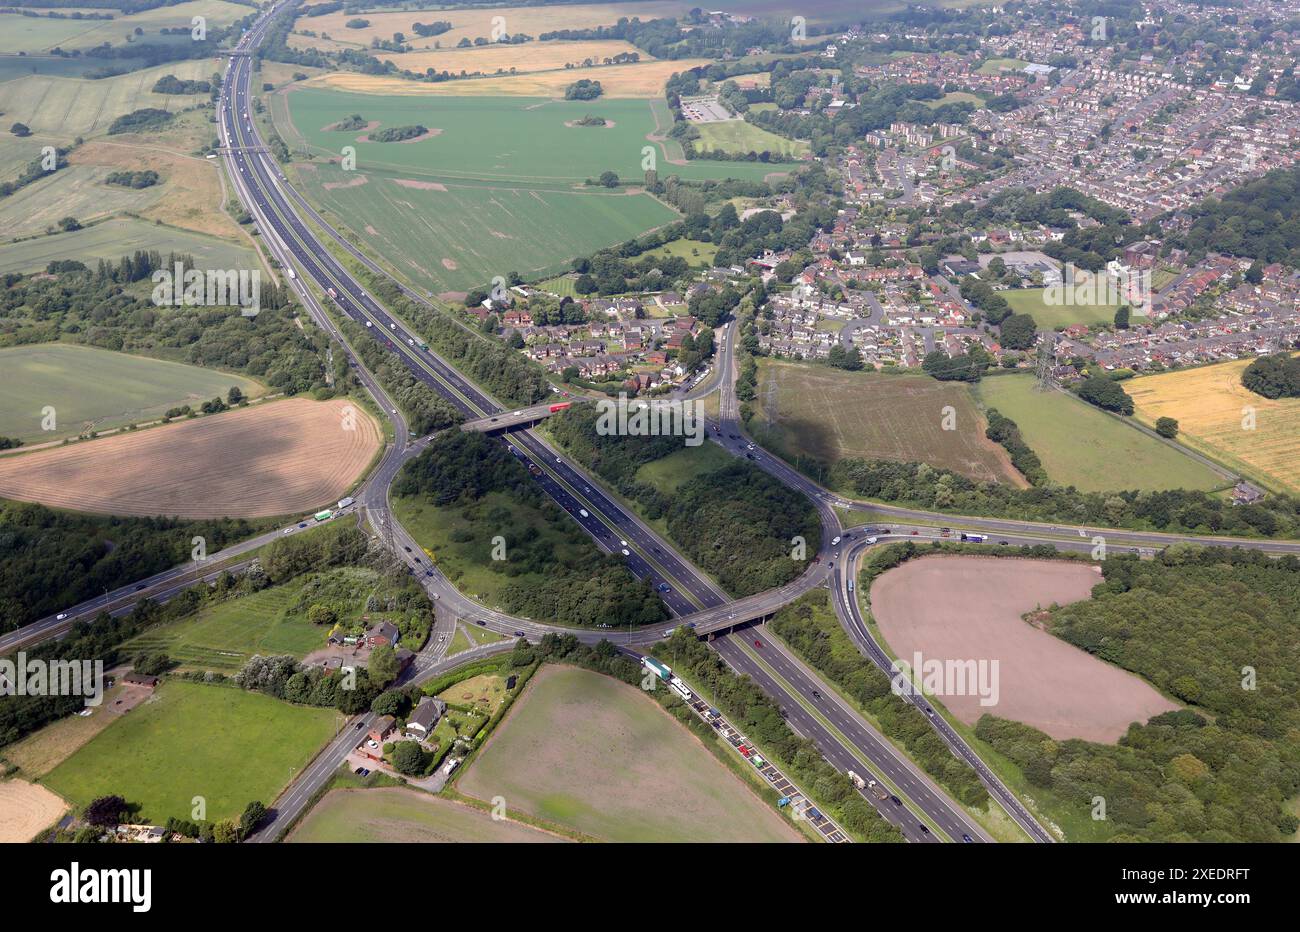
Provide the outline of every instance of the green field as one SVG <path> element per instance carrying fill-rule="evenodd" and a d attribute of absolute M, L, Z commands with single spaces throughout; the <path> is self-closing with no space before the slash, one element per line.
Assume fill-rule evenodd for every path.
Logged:
<path fill-rule="evenodd" d="M 508 528 L 517 534 L 532 529 L 561 562 L 578 561 L 597 557 L 596 547 L 576 524 L 562 517 L 552 521 L 539 509 L 502 492 L 491 492 L 470 508 L 453 506 L 437 507 L 415 497 L 392 497 L 392 509 L 395 517 L 427 551 L 432 551 L 431 560 L 461 591 L 493 608 L 504 611 L 503 591 L 510 586 L 530 587 L 542 581 L 540 574 L 508 575 L 506 561 L 498 562 L 491 559 L 491 538 Z M 466 533 L 472 536 L 468 540 L 453 539 Z M 466 517 L 467 510 L 473 515 L 473 519 Z"/>
<path fill-rule="evenodd" d="M 193 16 L 203 16 L 211 30 L 251 14 L 249 7 L 219 0 L 190 0 L 126 15 L 120 10 L 94 12 L 112 12 L 112 20 L 84 19 L 51 19 L 45 16 L 29 17 L 14 13 L 0 13 L 0 53 L 43 52 L 56 47 L 67 49 L 86 49 L 106 44 L 117 46 L 131 42 L 157 44 L 189 42 Z M 183 27 L 187 32 L 181 36 L 163 36 L 160 29 Z M 138 27 L 144 35 L 133 34 Z M 48 9 L 39 9 L 40 14 L 48 13 Z M 67 6 L 77 8 L 74 1 Z"/>
<path fill-rule="evenodd" d="M 296 154 L 311 154 L 314 160 L 300 165 L 299 175 L 308 195 L 416 284 L 435 293 L 464 291 L 516 270 L 527 280 L 560 273 L 574 256 L 584 255 L 676 220 L 676 212 L 646 194 L 585 185 L 608 169 L 633 186 L 643 182 L 642 150 L 657 121 L 650 100 L 602 99 L 598 112 L 613 124 L 599 129 L 566 126 L 591 112 L 591 102 L 522 97 L 379 96 L 303 87 L 271 101 L 277 127 Z M 789 166 L 697 160 L 682 165 L 670 164 L 673 153 L 661 147 L 656 164 L 660 175 L 677 174 L 690 179 L 737 177 L 756 180 Z M 383 127 L 419 124 L 436 131 L 435 135 L 406 144 L 358 142 L 365 133 L 326 129 L 352 112 Z M 345 145 L 356 148 L 356 171 L 346 172 L 331 161 Z"/>
<path fill-rule="evenodd" d="M 687 239 L 676 239 L 652 250 L 648 251 L 642 255 L 678 257 L 683 258 L 690 266 L 705 267 L 711 267 L 718 248 L 717 244 Z"/>
<path fill-rule="evenodd" d="M 71 165 L 22 188 L 0 202 L 0 226 L 6 237 L 24 237 L 57 228 L 60 219 L 71 215 L 83 224 L 125 211 L 145 210 L 163 196 L 164 185 L 140 189 L 108 184 L 104 180 L 114 169 L 100 166 Z"/>
<path fill-rule="evenodd" d="M 1075 324 L 1112 324 L 1118 304 L 1101 304 L 1049 305 L 1044 302 L 1045 288 L 1011 289 L 998 292 L 1007 302 L 1015 313 L 1031 314 L 1040 329 L 1062 328 Z"/>
<path fill-rule="evenodd" d="M 165 253 L 173 251 L 194 256 L 199 268 L 256 268 L 261 264 L 252 250 L 233 243 L 193 232 L 131 218 L 114 218 L 76 231 L 36 237 L 17 243 L 5 244 L 0 253 L 0 273 L 43 271 L 51 260 L 75 258 L 93 268 L 99 258 L 115 262 L 123 255 L 139 250 L 156 250 Z"/>
<path fill-rule="evenodd" d="M 937 100 L 929 101 L 925 101 L 926 105 L 933 109 L 951 103 L 969 103 L 974 104 L 978 108 L 984 106 L 984 98 L 978 95 L 972 93 L 960 91 L 946 93 Z"/>
<path fill-rule="evenodd" d="M 846 457 L 927 463 L 949 469 L 982 481 L 1021 481 L 1001 449 L 984 435 L 986 427 L 968 387 L 954 382 L 939 382 L 927 376 L 848 372 L 821 365 L 761 359 L 758 395 L 753 405 L 757 413 L 753 423 L 755 437 L 793 463 L 810 457 L 827 465 Z M 944 408 L 951 406 L 955 415 L 954 430 L 944 430 Z"/>
<path fill-rule="evenodd" d="M 729 153 L 742 153 L 768 151 L 781 156 L 798 157 L 807 153 L 810 147 L 808 142 L 800 140 L 791 140 L 743 120 L 733 120 L 724 122 L 696 124 L 700 138 L 694 143 L 698 152 L 720 150 Z"/>
<path fill-rule="evenodd" d="M 247 396 L 262 395 L 264 387 L 246 378 L 194 366 L 59 342 L 0 348 L 0 370 L 6 374 L 8 386 L 0 402 L 0 436 L 16 437 L 27 442 L 42 442 L 80 434 L 89 424 L 98 430 L 159 418 L 168 408 L 187 403 L 195 404 L 226 393 L 231 386 L 239 386 Z M 57 431 L 42 431 L 43 410 L 47 406 L 55 407 Z"/>
<path fill-rule="evenodd" d="M 181 79 L 208 79 L 220 66 L 213 60 L 185 60 L 97 80 L 41 75 L 32 75 L 0 83 L 0 106 L 6 130 L 14 122 L 26 123 L 36 135 L 52 136 L 51 141 L 67 146 L 77 136 L 89 136 L 105 132 L 116 117 L 148 106 L 175 112 L 208 99 L 208 94 L 188 95 L 154 94 L 151 89 L 161 75 L 174 74 Z"/>
<path fill-rule="evenodd" d="M 324 647 L 330 629 L 308 623 L 304 612 L 294 613 L 290 611 L 313 576 L 299 576 L 288 583 L 207 607 L 187 618 L 149 630 L 126 643 L 122 649 L 130 656 L 161 651 L 180 663 L 183 669 L 210 670 L 228 673 L 237 672 L 252 655 L 291 655 L 300 658 L 313 650 Z M 376 580 L 374 571 L 352 568 L 332 571 L 331 576 L 354 579 L 359 587 L 374 587 Z M 361 600 L 352 616 L 359 617 Z"/>
<path fill-rule="evenodd" d="M 208 820 L 235 819 L 249 802 L 257 799 L 268 805 L 320 748 L 335 734 L 343 718 L 336 710 L 295 706 L 265 695 L 227 687 L 172 681 L 162 684 L 150 700 L 127 713 L 48 774 L 41 782 L 79 806 L 101 795 L 118 794 L 141 808 L 135 820 L 161 823 L 169 817 L 191 818 L 194 796 L 204 797 Z"/>
<path fill-rule="evenodd" d="M 794 841 L 800 837 L 652 700 L 622 682 L 582 669 L 546 666 L 539 671 L 457 785 L 463 793 L 486 800 L 503 795 L 508 807 L 604 840 L 645 842 Z"/>
<path fill-rule="evenodd" d="M 984 62 L 978 69 L 977 73 L 989 75 L 998 74 L 1002 68 L 1009 68 L 1019 71 L 1030 63 L 1024 60 L 1008 58 L 993 58 Z"/>
<path fill-rule="evenodd" d="M 1013 375 L 985 378 L 976 389 L 981 402 L 1015 421 L 1028 445 L 1038 455 L 1050 479 L 1063 486 L 1072 485 L 1083 491 L 1196 489 L 1207 490 L 1223 485 L 1223 480 L 1210 469 L 1082 401 L 1060 391 L 1039 392 L 1031 375 Z"/>
<path fill-rule="evenodd" d="M 411 789 L 391 787 L 334 790 L 318 803 L 286 840 L 295 843 L 480 843 L 563 842 L 562 838 L 516 822 L 494 820 L 489 812 Z"/>
<path fill-rule="evenodd" d="M 639 481 L 648 482 L 664 493 L 672 493 L 685 482 L 700 475 L 715 471 L 735 462 L 735 458 L 716 444 L 706 442 L 697 447 L 685 447 L 669 455 L 642 465 L 637 471 L 635 478 Z"/>

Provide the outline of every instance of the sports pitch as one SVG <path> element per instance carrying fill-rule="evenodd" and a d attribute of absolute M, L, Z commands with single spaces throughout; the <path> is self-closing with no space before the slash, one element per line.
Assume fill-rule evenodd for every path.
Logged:
<path fill-rule="evenodd" d="M 188 403 L 193 406 L 219 395 L 224 397 L 231 386 L 237 386 L 250 398 L 265 392 L 265 388 L 248 378 L 194 366 L 72 344 L 56 343 L 0 348 L 0 370 L 6 374 L 7 387 L 0 402 L 0 436 L 16 437 L 29 443 L 49 441 L 79 434 L 88 424 L 99 430 L 160 418 L 168 408 Z M 56 431 L 42 430 L 45 407 L 54 407 Z"/>

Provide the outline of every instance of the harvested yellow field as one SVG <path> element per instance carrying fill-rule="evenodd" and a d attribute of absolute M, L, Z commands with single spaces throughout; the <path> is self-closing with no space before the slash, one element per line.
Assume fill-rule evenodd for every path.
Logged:
<path fill-rule="evenodd" d="M 378 53 L 381 59 L 392 63 L 402 70 L 424 73 L 430 68 L 440 72 L 446 71 L 454 74 L 479 72 L 490 75 L 500 71 L 532 72 L 563 69 L 568 65 L 579 66 L 584 64 L 599 65 L 616 55 L 629 53 L 639 55 L 642 62 L 654 59 L 628 42 L 617 40 L 567 41 L 535 42 L 517 46 L 499 44 L 467 49 L 428 50 L 405 53 Z"/>
<path fill-rule="evenodd" d="M 147 220 L 156 220 L 165 224 L 248 244 L 246 235 L 235 221 L 222 210 L 222 189 L 220 177 L 220 163 L 158 146 L 158 139 L 134 134 L 127 134 L 89 142 L 74 150 L 69 157 L 70 164 L 103 167 L 113 170 L 130 171 L 155 170 L 162 179 L 160 185 L 145 191 L 160 192 L 158 199 L 144 208 L 132 211 Z"/>
<path fill-rule="evenodd" d="M 671 61 L 657 61 L 573 71 L 567 70 L 508 76 L 427 83 L 387 76 L 374 76 L 351 72 L 327 74 L 306 82 L 305 86 L 320 86 L 349 92 L 393 96 L 441 95 L 462 97 L 487 96 L 562 97 L 566 87 L 581 77 L 601 81 L 603 97 L 642 99 L 661 96 L 666 82 L 671 75 L 709 62 L 701 58 Z"/>
<path fill-rule="evenodd" d="M 498 35 L 527 34 L 535 39 L 545 32 L 613 25 L 622 17 L 646 20 L 680 15 L 691 9 L 691 4 L 674 0 L 651 0 L 647 2 L 559 5 L 527 7 L 508 6 L 454 10 L 349 13 L 342 11 L 317 17 L 299 17 L 295 24 L 295 32 L 310 31 L 339 43 L 367 50 L 373 38 L 391 42 L 394 32 L 404 33 L 406 43 L 415 49 L 453 48 L 463 39 L 492 39 L 496 28 Z M 450 22 L 454 28 L 437 36 L 419 37 L 411 28 L 416 23 Z M 346 22 L 356 19 L 368 20 L 368 26 L 360 29 L 347 28 Z"/>
<path fill-rule="evenodd" d="M 1180 423 L 1179 441 L 1219 460 L 1234 469 L 1280 491 L 1300 495 L 1300 399 L 1269 400 L 1246 389 L 1239 379 L 1251 360 L 1238 360 L 1210 366 L 1131 379 L 1124 386 L 1135 402 L 1135 416 L 1146 425 L 1153 425 L 1158 417 L 1172 417 Z M 1254 429 L 1248 429 L 1249 417 L 1253 409 Z"/>
<path fill-rule="evenodd" d="M 340 498 L 370 463 L 382 440 L 375 420 L 346 398 L 320 402 L 294 397 L 165 426 L 7 457 L 0 461 L 0 496 L 78 511 L 127 516 L 172 516 L 188 518 L 257 517 L 310 512 Z"/>
<path fill-rule="evenodd" d="M 0 843 L 25 843 L 30 841 L 41 831 L 55 824 L 69 807 L 63 799 L 44 787 L 16 779 L 0 782 Z"/>

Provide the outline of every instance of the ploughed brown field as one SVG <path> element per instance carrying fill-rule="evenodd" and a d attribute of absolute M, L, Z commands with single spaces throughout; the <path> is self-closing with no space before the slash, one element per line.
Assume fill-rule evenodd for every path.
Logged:
<path fill-rule="evenodd" d="M 188 518 L 256 517 L 309 512 L 336 502 L 367 467 L 381 443 L 379 427 L 361 408 L 343 398 L 322 402 L 296 398 L 250 406 L 216 415 L 0 459 L 0 497 L 35 502 L 64 509 L 127 516 L 174 516 Z"/>
<path fill-rule="evenodd" d="M 970 556 L 931 556 L 912 560 L 877 577 L 871 588 L 871 610 L 893 654 L 911 665 L 915 651 L 927 660 L 998 660 L 997 704 L 985 706 L 974 689 L 963 695 L 934 696 L 961 721 L 973 726 L 984 713 L 1029 724 L 1055 738 L 1115 742 L 1131 724 L 1179 707 L 1139 677 L 1096 658 L 1022 619 L 1026 612 L 1086 599 L 1101 577 L 1096 568 L 1075 562 Z"/>

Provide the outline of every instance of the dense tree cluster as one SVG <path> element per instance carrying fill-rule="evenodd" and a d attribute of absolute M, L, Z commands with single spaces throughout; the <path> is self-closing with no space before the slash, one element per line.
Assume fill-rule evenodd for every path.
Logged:
<path fill-rule="evenodd" d="M 152 88 L 153 93 L 176 95 L 191 95 L 212 92 L 213 82 L 205 80 L 178 79 L 174 74 L 161 75 Z"/>
<path fill-rule="evenodd" d="M 436 438 L 420 455 L 405 465 L 393 485 L 393 495 L 415 497 L 437 507 L 461 507 L 475 528 L 461 544 L 487 567 L 514 580 L 502 590 L 507 610 L 545 621 L 560 621 L 568 624 L 625 626 L 657 623 L 667 617 L 666 609 L 648 581 L 637 580 L 620 560 L 597 551 L 581 529 L 542 495 L 522 464 L 499 441 L 476 432 L 451 431 Z M 519 522 L 509 507 L 486 508 L 481 500 L 495 492 L 538 511 L 547 522 L 549 534 L 543 534 L 531 524 Z M 507 560 L 492 560 L 493 538 L 503 538 Z M 556 547 L 557 537 L 567 545 Z"/>
<path fill-rule="evenodd" d="M 141 171 L 120 171 L 110 172 L 105 178 L 105 183 L 120 186 L 141 189 L 159 184 L 160 178 L 155 170 L 143 170 Z"/>
<path fill-rule="evenodd" d="M 1057 741 L 1027 726 L 986 716 L 978 723 L 977 734 L 1020 766 L 1031 786 L 1045 788 L 1080 813 L 1089 812 L 1097 795 L 1107 799 L 1106 820 L 1097 827 L 1114 841 L 1278 842 L 1293 835 L 1299 822 L 1282 804 L 1300 791 L 1300 646 L 1294 636 L 1294 622 L 1300 615 L 1300 561 L 1291 555 L 1276 561 L 1255 551 L 1176 547 L 1152 562 L 1114 556 L 1103 563 L 1104 583 L 1094 589 L 1092 598 L 1051 612 L 1049 631 L 1102 659 L 1142 675 L 1189 707 L 1132 725 L 1116 746 L 1076 740 Z"/>
<path fill-rule="evenodd" d="M 1048 486 L 1018 490 L 1002 484 L 977 482 L 953 472 L 924 464 L 848 458 L 837 461 L 829 470 L 830 485 L 858 496 L 951 513 L 1178 532 L 1289 538 L 1300 534 L 1300 503 L 1286 495 L 1271 495 L 1256 504 L 1236 506 L 1211 493 L 1184 490 L 1148 491 L 1081 492 L 1073 487 Z"/>
<path fill-rule="evenodd" d="M 471 380 L 507 404 L 514 405 L 531 404 L 550 395 L 545 372 L 541 366 L 492 337 L 471 332 L 448 314 L 411 300 L 389 279 L 365 274 L 366 286 L 395 315 L 410 322 L 436 352 Z"/>
<path fill-rule="evenodd" d="M 417 377 L 401 358 L 386 350 L 364 332 L 366 328 L 346 320 L 344 331 L 357 355 L 365 366 L 376 378 L 405 415 L 409 429 L 420 435 L 454 426 L 464 421 L 464 415 L 454 406 Z"/>
<path fill-rule="evenodd" d="M 1244 370 L 1241 377 L 1242 385 L 1251 391 L 1270 399 L 1276 399 L 1286 397 L 1300 397 L 1300 357 L 1296 357 L 1287 352 L 1257 358 Z"/>
<path fill-rule="evenodd" d="M 1013 466 L 1034 486 L 1046 485 L 1049 481 L 1046 471 L 1037 455 L 1028 445 L 1024 439 L 1017 424 L 991 407 L 986 413 L 987 422 L 986 437 L 1004 447 L 1009 453 Z"/>
<path fill-rule="evenodd" d="M 580 461 L 616 487 L 621 494 L 639 503 L 651 520 L 665 518 L 670 536 L 692 561 L 717 577 L 724 589 L 737 598 L 787 583 L 802 571 L 820 537 L 820 524 L 809 500 L 743 459 L 689 478 L 668 495 L 635 476 L 640 466 L 684 449 L 681 436 L 638 437 L 597 434 L 598 413 L 593 405 L 571 409 L 549 422 L 556 440 Z M 793 538 L 801 536 L 808 543 L 809 557 L 792 560 Z"/>
<path fill-rule="evenodd" d="M 1235 188 L 1220 199 L 1208 198 L 1192 209 L 1193 223 L 1183 234 L 1169 237 L 1171 243 L 1185 247 L 1195 257 L 1211 251 L 1252 258 L 1267 263 L 1280 262 L 1300 267 L 1300 167 L 1272 171 L 1261 178 Z"/>
<path fill-rule="evenodd" d="M 178 358 L 191 364 L 240 372 L 290 394 L 324 387 L 325 338 L 315 328 L 299 329 L 292 318 L 296 310 L 289 289 L 262 283 L 260 314 L 246 318 L 237 306 L 156 307 L 147 288 L 130 286 L 149 278 L 157 269 L 170 273 L 178 261 L 186 270 L 196 265 L 191 257 L 139 251 L 112 264 L 101 261 L 95 270 L 61 265 L 57 277 L 5 275 L 0 280 L 6 287 L 0 290 L 0 345 L 16 345 L 64 340 L 112 350 Z"/>
<path fill-rule="evenodd" d="M 368 134 L 368 141 L 382 143 L 399 142 L 425 135 L 428 131 L 427 127 L 419 124 L 414 124 L 381 129 Z"/>
<path fill-rule="evenodd" d="M 583 78 L 567 86 L 565 90 L 565 100 L 591 100 L 600 96 L 602 92 L 602 87 L 599 80 L 593 80 Z"/>
<path fill-rule="evenodd" d="M 191 521 L 168 518 L 125 518 L 93 516 L 53 510 L 37 504 L 0 500 L 0 630 L 11 630 L 128 583 L 167 569 L 189 560 L 194 536 L 204 537 L 209 554 L 256 533 L 261 525 L 244 520 Z"/>
<path fill-rule="evenodd" d="M 157 133 L 164 129 L 170 124 L 174 117 L 173 113 L 164 109 L 156 108 L 142 108 L 115 118 L 106 132 L 110 135 L 128 133 Z"/>
<path fill-rule="evenodd" d="M 1081 399 L 1103 409 L 1125 415 L 1131 415 L 1134 411 L 1134 402 L 1119 382 L 1104 375 L 1097 375 L 1086 378 L 1073 389 Z"/>

